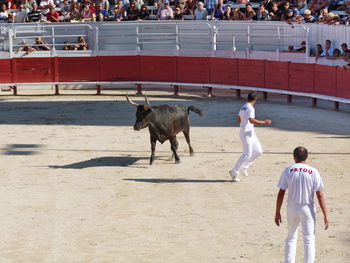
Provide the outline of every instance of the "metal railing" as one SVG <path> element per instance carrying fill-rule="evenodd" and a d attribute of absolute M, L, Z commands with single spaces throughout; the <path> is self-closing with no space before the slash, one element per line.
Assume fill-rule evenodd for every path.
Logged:
<path fill-rule="evenodd" d="M 15 52 L 25 41 L 32 43 L 36 37 L 42 37 L 51 48 L 51 54 L 41 52 L 34 56 L 54 56 L 64 47 L 64 41 L 75 43 L 78 36 L 86 37 L 91 55 L 97 55 L 101 52 L 126 52 L 131 51 L 135 52 L 165 50 L 172 51 L 175 55 L 182 51 L 205 51 L 214 56 L 216 51 L 225 51 L 230 57 L 234 57 L 236 52 L 244 52 L 246 58 L 250 58 L 253 51 L 283 52 L 290 45 L 300 45 L 300 41 L 306 41 L 306 50 L 309 50 L 310 42 L 310 29 L 300 25 L 291 26 L 285 23 L 255 23 L 220 21 L 144 21 L 136 22 L 69 23 L 63 24 L 33 23 L 0 25 L 0 39 L 3 43 L 1 52 L 8 52 L 10 58 L 24 55 Z M 309 54 L 305 52 L 306 60 Z"/>

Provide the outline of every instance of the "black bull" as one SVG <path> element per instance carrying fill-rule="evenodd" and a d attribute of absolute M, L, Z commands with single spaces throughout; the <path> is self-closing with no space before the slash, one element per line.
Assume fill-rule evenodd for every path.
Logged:
<path fill-rule="evenodd" d="M 189 133 L 190 129 L 189 120 L 189 111 L 193 111 L 202 117 L 202 110 L 192 106 L 187 107 L 174 105 L 173 106 L 167 105 L 162 105 L 151 107 L 146 96 L 144 105 L 139 105 L 131 101 L 127 96 L 127 101 L 132 105 L 137 108 L 136 115 L 136 121 L 134 126 L 134 130 L 139 130 L 148 127 L 150 132 L 151 150 L 150 164 L 152 164 L 155 157 L 155 149 L 157 140 L 162 144 L 167 140 L 169 140 L 171 145 L 171 149 L 175 158 L 175 163 L 179 163 L 180 159 L 177 153 L 178 143 L 176 136 L 179 132 L 183 132 L 184 135 L 189 146 L 190 155 L 193 156 L 193 149 L 191 146 Z"/>

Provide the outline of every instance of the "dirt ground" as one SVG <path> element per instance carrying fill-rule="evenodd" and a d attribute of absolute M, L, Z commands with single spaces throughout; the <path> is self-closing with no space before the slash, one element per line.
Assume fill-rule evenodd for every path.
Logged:
<path fill-rule="evenodd" d="M 349 196 L 350 136 L 350 113 L 346 111 L 337 112 L 327 108 L 311 108 L 307 100 L 299 100 L 290 105 L 280 98 L 265 102 L 261 100 L 256 106 L 257 119 L 272 119 L 273 125 L 256 127 L 256 131 L 265 151 L 249 171 L 249 176 L 238 183 L 231 182 L 228 171 L 241 153 L 241 144 L 238 137 L 238 127 L 234 120 L 237 112 L 244 100 L 234 98 L 234 94 L 208 98 L 200 94 L 182 94 L 178 98 L 165 91 L 147 91 L 152 106 L 164 103 L 191 105 L 201 108 L 205 113 L 203 119 L 191 112 L 191 137 L 195 155 L 190 158 L 184 136 L 179 136 L 179 155 L 182 163 L 175 166 L 168 142 L 157 144 L 155 163 L 149 167 L 150 146 L 148 130 L 134 131 L 135 111 L 125 100 L 126 91 L 110 90 L 99 96 L 92 95 L 93 91 L 67 91 L 68 95 L 50 96 L 52 91 L 31 91 L 27 94 L 48 94 L 44 95 L 5 96 L 9 93 L 0 92 L 0 183 L 0 263 L 32 263 L 141 262 L 202 263 L 227 262 L 278 263 L 283 261 L 283 245 L 287 231 L 285 204 L 282 209 L 283 223 L 279 229 L 273 222 L 278 179 L 283 169 L 292 163 L 292 149 L 303 144 L 310 152 L 308 163 L 319 170 L 325 184 L 325 194 L 330 216 L 330 229 L 323 231 L 322 214 L 317 204 L 316 263 L 350 263 L 350 200 Z M 303 255 L 301 233 L 299 233 L 297 262 L 302 262 Z M 137 102 L 142 103 L 142 97 L 131 96 Z"/>

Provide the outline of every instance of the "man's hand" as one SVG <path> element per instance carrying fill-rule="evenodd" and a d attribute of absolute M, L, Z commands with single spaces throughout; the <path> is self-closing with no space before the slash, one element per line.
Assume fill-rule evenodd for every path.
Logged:
<path fill-rule="evenodd" d="M 280 223 L 282 223 L 281 214 L 280 213 L 276 213 L 275 216 L 275 224 L 278 226 L 280 226 Z"/>
<path fill-rule="evenodd" d="M 329 226 L 329 222 L 327 217 L 324 217 L 324 220 L 325 230 L 327 230 Z"/>
<path fill-rule="evenodd" d="M 272 124 L 272 121 L 270 120 L 266 120 L 265 119 L 264 124 L 268 125 Z"/>

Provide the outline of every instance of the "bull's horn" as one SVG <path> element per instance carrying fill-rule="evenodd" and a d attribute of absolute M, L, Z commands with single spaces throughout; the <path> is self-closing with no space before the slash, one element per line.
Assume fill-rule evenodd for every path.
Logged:
<path fill-rule="evenodd" d="M 138 104 L 134 102 L 129 99 L 129 98 L 127 94 L 126 96 L 128 103 L 137 108 L 138 106 Z"/>
<path fill-rule="evenodd" d="M 148 100 L 146 95 L 144 95 L 145 99 L 144 109 L 147 110 L 151 108 L 151 106 Z"/>

